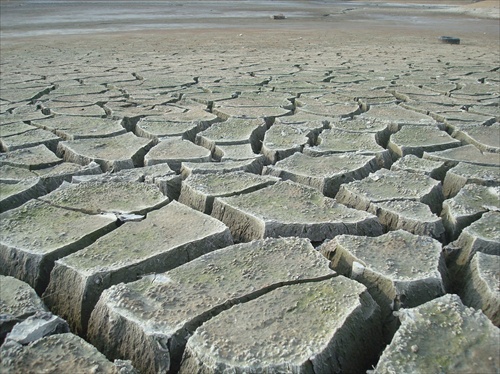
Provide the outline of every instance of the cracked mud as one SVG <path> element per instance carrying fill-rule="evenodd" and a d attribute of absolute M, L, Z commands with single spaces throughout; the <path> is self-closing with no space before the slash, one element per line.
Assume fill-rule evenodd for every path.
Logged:
<path fill-rule="evenodd" d="M 219 373 L 290 373 L 499 372 L 500 276 L 500 101 L 498 4 L 488 0 L 471 3 L 456 0 L 429 5 L 388 2 L 345 3 L 261 2 L 130 2 L 122 20 L 112 19 L 101 30 L 75 19 L 72 30 L 52 17 L 55 13 L 34 3 L 28 10 L 21 2 L 2 2 L 2 53 L 0 57 L 0 372 Z M 114 17 L 108 2 L 92 2 L 96 9 L 71 1 L 78 13 Z M 55 21 L 50 24 L 20 22 L 33 11 Z M 460 36 L 460 44 L 444 44 L 438 38 L 444 35 Z M 52 5 L 67 15 L 63 3 Z"/>

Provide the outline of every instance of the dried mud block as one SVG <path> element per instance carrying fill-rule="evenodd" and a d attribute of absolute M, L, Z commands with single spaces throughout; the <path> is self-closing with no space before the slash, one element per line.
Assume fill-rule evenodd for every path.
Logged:
<path fill-rule="evenodd" d="M 449 131 L 453 131 L 463 125 L 466 124 L 482 126 L 489 126 L 495 123 L 497 120 L 494 116 L 478 114 L 461 110 L 462 111 L 448 112 L 440 113 L 440 118 L 437 119 L 441 122 L 444 122 L 448 130 Z M 498 97 L 492 100 L 498 101 Z M 475 100 L 472 102 L 476 102 Z"/>
<path fill-rule="evenodd" d="M 495 100 L 495 98 L 478 103 L 475 105 L 468 106 L 468 112 L 471 113 L 479 114 L 485 116 L 490 116 L 495 117 L 496 121 L 495 123 L 498 123 L 500 116 L 498 106 L 496 106 L 496 102 L 498 101 L 498 96 Z"/>
<path fill-rule="evenodd" d="M 49 93 L 53 88 L 53 86 L 41 85 L 32 85 L 28 83 L 28 86 L 24 85 L 21 86 L 21 81 L 16 86 L 16 88 L 6 89 L 2 89 L 1 99 L 7 100 L 13 103 L 18 103 L 32 101 L 37 99 Z"/>
<path fill-rule="evenodd" d="M 200 211 L 207 214 L 211 214 L 213 204 L 215 197 L 220 197 L 231 196 L 253 192 L 276 183 L 280 179 L 270 176 L 264 176 L 243 172 L 230 172 L 227 173 L 193 174 L 183 181 L 180 194 L 179 201 L 180 202 Z"/>
<path fill-rule="evenodd" d="M 389 230 L 404 230 L 417 235 L 429 236 L 443 242 L 445 238 L 445 229 L 442 219 L 431 211 L 428 205 L 422 203 L 417 201 L 407 200 L 395 200 L 376 203 L 370 205 L 368 212 L 376 215 L 381 223 Z"/>
<path fill-rule="evenodd" d="M 211 150 L 213 152 L 216 146 L 230 146 L 246 144 L 250 144 L 253 152 L 258 153 L 260 150 L 262 140 L 267 129 L 267 125 L 263 119 L 253 119 L 229 118 L 228 120 L 214 124 L 209 128 L 196 135 L 195 143 L 206 148 Z"/>
<path fill-rule="evenodd" d="M 90 318 L 88 335 L 91 342 L 109 357 L 130 359 L 142 373 L 164 372 L 178 368 L 187 339 L 199 326 L 210 318 L 233 305 L 259 296 L 281 285 L 326 279 L 336 274 L 328 268 L 328 261 L 312 247 L 308 240 L 296 238 L 280 238 L 256 241 L 232 246 L 212 252 L 165 273 L 148 276 L 136 282 L 114 286 L 104 291 Z"/>
<path fill-rule="evenodd" d="M 138 374 L 130 363 L 125 361 L 119 361 L 111 362 L 94 347 L 79 337 L 70 333 L 54 335 L 40 339 L 26 346 L 15 343 L 10 343 L 3 346 L 0 350 L 0 371 L 16 373 L 38 373 L 42 372 L 51 373 L 87 373 L 94 372 L 114 374 Z"/>
<path fill-rule="evenodd" d="M 65 161 L 73 162 L 82 165 L 86 165 L 93 161 L 99 164 L 103 171 L 128 169 L 144 165 L 144 157 L 147 152 L 153 145 L 153 140 L 140 138 L 130 133 L 116 136 L 104 138 L 79 139 L 77 140 L 60 142 L 58 148 L 58 153 L 62 155 Z"/>
<path fill-rule="evenodd" d="M 0 182 L 5 183 L 15 183 L 24 181 L 26 179 L 35 178 L 38 176 L 35 172 L 28 169 L 14 166 L 6 165 L 2 165 L 0 168 Z"/>
<path fill-rule="evenodd" d="M 481 218 L 471 224 L 462 231 L 458 239 L 450 244 L 445 248 L 448 257 L 449 267 L 457 273 L 461 271 L 470 261 L 476 252 L 479 252 L 492 255 L 500 256 L 500 233 L 498 229 L 500 222 L 500 212 L 497 211 L 484 213 Z"/>
<path fill-rule="evenodd" d="M 468 144 L 472 144 L 482 151 L 487 152 L 493 152 L 500 153 L 500 123 L 497 122 L 489 126 L 475 125 L 457 125 L 451 135 L 458 140 Z"/>
<path fill-rule="evenodd" d="M 144 183 L 119 180 L 104 181 L 96 180 L 75 184 L 66 183 L 56 190 L 40 198 L 43 201 L 55 206 L 61 207 L 67 209 L 85 212 L 92 214 L 106 213 L 123 214 L 143 214 L 166 205 L 169 201 L 161 192 L 157 186 Z"/>
<path fill-rule="evenodd" d="M 6 338 L 6 345 L 13 341 L 22 345 L 26 345 L 40 339 L 51 335 L 70 332 L 68 324 L 64 320 L 50 312 L 37 312 L 37 313 L 27 318 L 23 321 L 15 325 Z"/>
<path fill-rule="evenodd" d="M 350 207 L 362 210 L 368 210 L 373 205 L 384 202 L 408 200 L 427 204 L 433 213 L 440 213 L 443 200 L 441 183 L 427 176 L 403 171 L 390 171 L 385 169 L 381 169 L 359 181 L 356 181 L 341 185 L 340 189 L 336 197 L 338 201 Z"/>
<path fill-rule="evenodd" d="M 441 213 L 441 217 L 443 221 L 449 241 L 457 239 L 463 230 L 473 222 L 479 219 L 485 212 L 492 211 L 500 211 L 500 187 L 486 187 L 474 184 L 470 184 L 464 186 L 456 196 L 443 202 L 443 208 Z"/>
<path fill-rule="evenodd" d="M 9 117 L 3 116 L 0 115 L 0 134 L 1 138 L 6 138 L 14 135 L 18 135 L 24 133 L 37 129 L 37 127 L 27 124 L 20 120 L 16 121 L 12 120 L 9 120 Z"/>
<path fill-rule="evenodd" d="M 43 312 L 47 310 L 44 304 L 33 289 L 28 284 L 13 277 L 0 275 L 0 344 L 2 344 L 7 333 L 11 331 L 15 324 L 38 312 Z"/>
<path fill-rule="evenodd" d="M 45 146 L 43 145 L 39 145 L 34 147 L 18 149 L 7 153 L 0 154 L 0 165 L 8 165 L 23 168 L 30 170 L 37 170 L 53 166 L 62 163 L 62 159 L 58 157 Z"/>
<path fill-rule="evenodd" d="M 353 101 L 342 103 L 333 103 L 335 102 L 325 100 L 308 98 L 300 96 L 301 97 L 295 99 L 295 103 L 297 107 L 297 111 L 321 116 L 326 116 L 332 118 L 352 118 L 353 116 L 362 113 L 358 103 Z"/>
<path fill-rule="evenodd" d="M 159 164 L 151 166 L 147 166 L 143 168 L 139 168 L 144 174 L 144 182 L 156 185 L 160 190 L 164 196 L 166 196 L 171 200 L 178 199 L 180 192 L 182 177 L 176 174 L 175 171 L 171 170 L 168 164 Z"/>
<path fill-rule="evenodd" d="M 55 153 L 59 140 L 61 140 L 58 136 L 49 131 L 47 131 L 40 129 L 35 129 L 18 134 L 5 137 L 2 133 L 2 137 L 0 139 L 0 150 L 3 152 L 7 152 L 19 149 L 27 148 L 36 146 L 41 145 L 45 146 Z"/>
<path fill-rule="evenodd" d="M 320 192 L 313 188 L 289 181 L 284 181 L 252 193 L 226 198 L 216 198 L 213 207 L 212 216 L 219 219 L 229 227 L 235 241 L 247 241 L 269 237 L 289 237 L 294 236 L 308 238 L 313 241 L 322 241 L 340 234 L 349 234 L 374 236 L 382 234 L 382 227 L 376 217 L 371 214 L 348 208 L 332 199 L 323 196 Z"/>
<path fill-rule="evenodd" d="M 459 162 L 458 164 L 448 171 L 443 183 L 443 191 L 445 198 L 450 198 L 455 196 L 459 192 L 461 188 L 468 184 L 474 184 L 486 186 L 500 186 L 500 168 L 496 166 L 483 166 L 471 164 L 463 162 Z"/>
<path fill-rule="evenodd" d="M 99 181 L 104 182 L 119 181 L 138 182 L 156 185 L 163 195 L 168 197 L 171 200 L 175 200 L 179 198 L 182 177 L 178 175 L 166 164 L 159 164 L 151 166 L 141 167 L 130 169 L 123 169 L 117 172 L 111 172 L 95 175 L 84 175 L 74 176 L 71 180 L 72 183 L 80 183 L 92 181 Z"/>
<path fill-rule="evenodd" d="M 50 192 L 56 189 L 64 182 L 71 182 L 74 177 L 83 176 L 94 176 L 99 175 L 103 172 L 97 163 L 93 162 L 84 166 L 74 163 L 64 162 L 55 166 L 33 171 L 41 180 L 44 187 L 47 192 Z"/>
<path fill-rule="evenodd" d="M 376 142 L 380 145 L 385 148 L 389 140 L 391 133 L 396 130 L 392 128 L 386 121 L 382 121 L 368 118 L 364 119 L 362 118 L 356 117 L 352 119 L 332 120 L 330 123 L 330 128 L 339 130 L 343 131 L 359 133 L 374 133 Z"/>
<path fill-rule="evenodd" d="M 426 159 L 420 158 L 412 154 L 409 154 L 399 159 L 393 164 L 391 166 L 390 170 L 395 171 L 399 171 L 401 170 L 414 173 L 426 175 L 434 179 L 441 181 L 444 179 L 448 169 L 449 169 L 444 161 L 434 161 Z"/>
<path fill-rule="evenodd" d="M 35 121 L 31 122 L 33 125 L 53 132 L 57 135 L 65 140 L 71 140 L 110 137 L 121 135 L 126 133 L 126 131 L 119 120 L 95 117 L 63 116 L 56 116 L 48 119 Z"/>
<path fill-rule="evenodd" d="M 472 145 L 467 145 L 458 147 L 442 151 L 434 152 L 424 152 L 423 157 L 424 159 L 428 159 L 436 161 L 444 161 L 453 164 L 457 164 L 460 162 L 483 166 L 493 166 L 500 167 L 500 153 L 496 153 L 484 152 Z"/>
<path fill-rule="evenodd" d="M 301 152 L 304 148 L 306 144 L 310 144 L 311 129 L 307 127 L 303 127 L 299 125 L 291 124 L 282 124 L 278 123 L 273 125 L 265 134 L 261 151 L 268 163 L 273 164 L 280 160 L 284 159 L 297 152 Z"/>
<path fill-rule="evenodd" d="M 284 286 L 247 303 L 239 304 L 213 318 L 201 326 L 188 341 L 182 363 L 180 373 L 220 373 L 224 372 L 247 373 L 322 373 L 343 372 L 348 373 L 363 372 L 375 362 L 382 345 L 380 315 L 379 309 L 363 285 L 340 276 L 325 281 Z"/>
<path fill-rule="evenodd" d="M 136 135 L 157 140 L 164 137 L 182 137 L 194 142 L 197 133 L 205 130 L 215 123 L 221 121 L 217 116 L 201 108 L 193 108 L 178 112 L 174 111 L 163 114 L 160 116 L 148 116 L 140 119 L 137 123 L 134 130 Z"/>
<path fill-rule="evenodd" d="M 128 222 L 84 249 L 57 261 L 51 275 L 51 279 L 43 298 L 51 310 L 66 319 L 75 333 L 85 334 L 90 315 L 103 290 L 115 284 L 134 281 L 143 275 L 167 271 L 211 251 L 234 244 L 228 228 L 218 220 L 198 212 L 182 204 L 173 201 L 165 207 L 148 214 L 147 218 L 140 222 Z"/>
<path fill-rule="evenodd" d="M 225 121 L 231 117 L 249 119 L 260 119 L 271 120 L 278 117 L 292 114 L 293 105 L 290 101 L 283 97 L 277 97 L 274 95 L 269 95 L 258 93 L 248 93 L 243 93 L 239 96 L 228 100 L 219 101 L 215 102 L 213 107 L 212 112 Z"/>
<path fill-rule="evenodd" d="M 87 105 L 71 105 L 71 103 L 67 103 L 51 101 L 41 103 L 42 113 L 47 114 L 61 116 L 75 116 L 82 117 L 80 116 L 93 117 L 103 117 L 107 115 L 106 111 L 100 106 L 95 104 Z"/>
<path fill-rule="evenodd" d="M 465 305 L 472 307 L 476 309 L 481 309 L 486 316 L 492 321 L 495 326 L 500 327 L 500 321 L 500 256 L 496 255 L 490 255 L 480 252 L 476 252 L 469 265 L 464 289 L 461 293 L 462 299 Z"/>
<path fill-rule="evenodd" d="M 197 145 L 187 140 L 184 140 L 180 138 L 173 138 L 160 141 L 160 143 L 153 147 L 145 157 L 145 165 L 150 166 L 162 163 L 167 163 L 172 170 L 179 173 L 182 162 L 206 162 L 211 161 L 211 152 L 205 148 Z"/>
<path fill-rule="evenodd" d="M 275 120 L 274 124 L 295 125 L 299 125 L 303 127 L 311 130 L 311 135 L 316 138 L 319 133 L 324 129 L 329 128 L 330 122 L 332 119 L 325 116 L 321 116 L 305 113 L 299 113 L 294 114 L 290 116 L 286 116 L 280 117 Z"/>
<path fill-rule="evenodd" d="M 387 105 L 381 104 L 383 105 L 371 105 L 368 111 L 356 117 L 359 120 L 372 120 L 380 122 L 387 122 L 390 126 L 391 133 L 397 131 L 406 125 L 432 126 L 436 126 L 437 122 L 432 117 L 410 110 L 404 108 L 398 105 L 392 104 Z"/>
<path fill-rule="evenodd" d="M 457 147 L 461 145 L 460 141 L 453 138 L 444 131 L 432 126 L 417 126 L 405 125 L 402 129 L 391 136 L 387 147 L 393 154 L 397 158 L 412 154 L 418 157 L 422 157 L 424 152 L 434 152 Z"/>
<path fill-rule="evenodd" d="M 299 127 L 303 133 L 306 133 L 311 143 L 315 142 L 318 136 L 323 130 L 328 128 L 330 120 L 327 117 L 301 113 L 299 113 L 294 115 L 276 118 L 273 125 L 294 126 Z"/>
<path fill-rule="evenodd" d="M 195 174 L 226 173 L 240 171 L 257 174 L 261 174 L 263 165 L 261 160 L 257 157 L 252 159 L 237 161 L 209 162 L 205 163 L 199 163 L 183 162 L 181 168 L 180 172 L 183 179 L 186 179 L 190 175 Z"/>
<path fill-rule="evenodd" d="M 482 312 L 464 306 L 458 296 L 449 294 L 412 309 L 405 309 L 398 312 L 401 322 L 401 326 L 396 333 L 391 343 L 384 351 L 373 373 L 427 373 L 436 372 L 438 367 L 441 372 L 480 373 L 495 373 L 500 369 L 500 359 L 498 353 L 498 345 L 500 341 L 500 330 L 494 326 Z"/>
<path fill-rule="evenodd" d="M 0 182 L 0 212 L 4 212 L 11 209 L 18 207 L 31 199 L 39 197 L 46 193 L 46 191 L 40 178 L 30 178 L 24 180 L 12 183 L 12 182 L 4 183 L 6 182 Z"/>
<path fill-rule="evenodd" d="M 304 154 L 312 156 L 317 156 L 331 154 L 352 152 L 364 155 L 376 155 L 378 166 L 388 168 L 392 163 L 392 159 L 389 151 L 385 149 L 376 142 L 376 134 L 372 133 L 366 133 L 352 132 L 335 129 L 330 130 L 325 130 L 318 136 L 318 145 L 304 148 Z"/>
<path fill-rule="evenodd" d="M 371 173 L 379 169 L 375 156 L 366 155 L 362 155 L 354 153 L 336 154 L 313 157 L 300 153 L 296 153 L 283 160 L 278 162 L 273 166 L 268 166 L 264 167 L 263 174 L 279 177 L 285 180 L 289 180 L 315 188 L 327 197 L 335 197 L 339 189 L 341 184 L 365 178 Z"/>
<path fill-rule="evenodd" d="M 27 128 L 24 121 L 30 121 L 47 118 L 50 118 L 37 109 L 32 109 L 37 107 L 36 106 L 29 104 L 19 106 L 18 104 L 7 104 L 13 112 L 6 112 L 0 113 L 0 131 L 3 136 L 20 133 L 25 131 L 29 129 L 35 129 L 31 127 Z M 29 108 L 26 112 L 19 109 L 22 108 Z M 4 103 L 0 98 L 0 106 Z M 2 131 L 5 127 L 6 132 Z"/>
<path fill-rule="evenodd" d="M 264 163 L 265 159 L 262 155 L 255 154 L 250 144 L 243 144 L 241 145 L 219 145 L 214 147 L 213 153 L 213 157 L 215 160 L 223 162 L 228 161 L 240 161 L 256 159 L 262 159 L 261 163 Z"/>
<path fill-rule="evenodd" d="M 329 124 L 332 119 L 326 116 L 316 115 L 308 113 L 302 112 L 297 112 L 292 115 L 280 117 L 275 119 L 275 123 L 290 124 L 299 124 L 305 127 L 313 129 L 317 129 L 322 127 L 324 129 L 329 128 Z"/>
<path fill-rule="evenodd" d="M 218 103 L 211 111 L 224 121 L 230 118 L 255 119 L 262 119 L 270 122 L 277 117 L 284 116 L 292 114 L 292 110 L 287 109 L 278 107 L 269 107 L 263 106 L 259 107 L 231 106 L 223 106 L 224 101 Z"/>
<path fill-rule="evenodd" d="M 99 237 L 116 228 L 116 217 L 112 215 L 91 215 L 72 210 L 68 210 L 53 206 L 43 202 L 33 200 L 17 208 L 1 214 L 2 228 L 0 235 L 0 274 L 10 275 L 26 282 L 39 293 L 43 292 L 49 280 L 49 275 L 55 260 L 78 250 L 90 244 Z"/>
<path fill-rule="evenodd" d="M 321 252 L 331 260 L 332 267 L 335 271 L 361 283 L 367 287 L 371 295 L 380 307 L 389 339 L 394 334 L 396 327 L 392 312 L 404 308 L 414 307 L 445 294 L 445 283 L 447 278 L 445 262 L 440 242 L 425 236 L 417 236 L 402 230 L 398 230 L 373 238 L 348 235 L 340 235 L 321 247 Z"/>

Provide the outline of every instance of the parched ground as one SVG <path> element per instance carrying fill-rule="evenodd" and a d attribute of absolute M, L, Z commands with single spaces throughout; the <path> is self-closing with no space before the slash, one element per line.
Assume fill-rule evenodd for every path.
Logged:
<path fill-rule="evenodd" d="M 297 373 L 406 372 L 499 372 L 499 327 L 500 185 L 500 65 L 498 1 L 374 2 L 337 4 L 298 2 L 293 7 L 273 8 L 260 3 L 239 9 L 212 7 L 223 16 L 157 20 L 154 27 L 116 33 L 120 20 L 91 22 L 76 17 L 73 23 L 43 26 L 33 23 L 3 23 L 0 62 L 0 371 L 56 370 L 154 373 L 291 372 Z M 2 17 L 36 17 L 35 7 L 24 10 L 2 1 Z M 459 44 L 444 43 L 442 36 L 458 38 Z M 235 18 L 223 12 L 242 11 Z M 270 19 L 281 12 L 286 19 Z M 257 10 L 263 17 L 247 16 Z"/>

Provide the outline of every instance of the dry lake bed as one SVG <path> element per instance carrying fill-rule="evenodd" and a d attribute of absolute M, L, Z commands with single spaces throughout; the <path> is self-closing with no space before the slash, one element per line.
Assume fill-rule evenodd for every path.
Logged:
<path fill-rule="evenodd" d="M 500 108 L 500 45 L 499 4 L 494 1 L 385 2 L 319 1 L 4 1 L 0 1 L 0 373 L 367 373 L 497 373 L 500 369 Z"/>

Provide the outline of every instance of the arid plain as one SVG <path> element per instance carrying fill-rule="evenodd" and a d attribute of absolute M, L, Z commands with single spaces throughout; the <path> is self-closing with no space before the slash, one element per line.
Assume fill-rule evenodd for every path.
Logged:
<path fill-rule="evenodd" d="M 438 373 L 442 372 L 493 373 L 499 372 L 500 276 L 500 42 L 499 5 L 497 1 L 238 1 L 5 1 L 0 2 L 0 373 L 8 373 L 342 373 Z"/>

